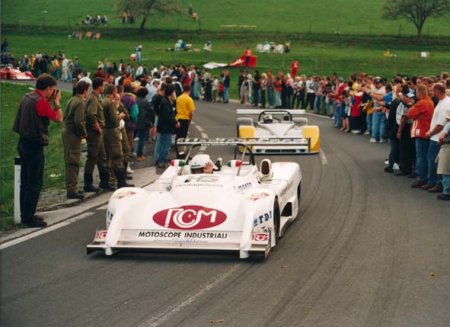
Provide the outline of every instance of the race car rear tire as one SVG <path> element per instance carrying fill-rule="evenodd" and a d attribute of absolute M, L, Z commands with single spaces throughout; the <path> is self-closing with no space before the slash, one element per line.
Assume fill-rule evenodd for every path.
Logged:
<path fill-rule="evenodd" d="M 242 117 L 241 118 L 237 118 L 236 127 L 237 137 L 240 137 L 239 128 L 241 126 L 253 126 L 253 120 L 252 118 Z"/>

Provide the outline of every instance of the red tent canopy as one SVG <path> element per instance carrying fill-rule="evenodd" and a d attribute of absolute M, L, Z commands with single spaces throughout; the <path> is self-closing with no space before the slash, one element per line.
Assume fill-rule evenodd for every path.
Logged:
<path fill-rule="evenodd" d="M 238 67 L 246 67 L 246 57 L 244 54 L 237 59 L 229 64 L 229 66 Z M 257 56 L 254 55 L 250 55 L 249 58 L 249 62 L 247 67 L 251 68 L 255 68 L 257 63 Z"/>

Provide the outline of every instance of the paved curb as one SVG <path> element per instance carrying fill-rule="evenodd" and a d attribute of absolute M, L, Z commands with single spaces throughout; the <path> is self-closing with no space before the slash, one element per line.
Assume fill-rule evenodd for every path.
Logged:
<path fill-rule="evenodd" d="M 83 200 L 67 200 L 66 202 L 57 204 L 53 207 L 46 207 L 44 211 L 40 210 L 38 214 L 43 217 L 49 226 L 57 224 L 70 218 L 106 204 L 113 192 L 100 192 L 98 193 L 87 193 L 90 195 Z M 138 187 L 144 187 L 152 183 L 158 176 L 157 171 L 155 167 L 144 167 L 146 168 L 136 169 L 133 175 L 133 183 Z M 4 243 L 35 232 L 41 230 L 41 228 L 21 228 L 16 230 L 12 230 L 7 232 L 2 232 L 0 236 L 0 244 Z"/>

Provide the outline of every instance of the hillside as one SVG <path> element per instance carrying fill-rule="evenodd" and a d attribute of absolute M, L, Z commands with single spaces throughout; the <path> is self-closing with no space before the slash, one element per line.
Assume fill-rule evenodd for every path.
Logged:
<path fill-rule="evenodd" d="M 317 0 L 313 1 L 299 0 L 267 0 L 249 1 L 227 0 L 218 1 L 190 0 L 181 0 L 186 13 L 179 16 L 151 17 L 147 24 L 147 29 L 157 27 L 162 29 L 181 30 L 226 31 L 240 28 L 232 26 L 246 25 L 250 27 L 241 29 L 259 32 L 294 33 L 305 33 L 373 35 L 383 35 L 406 36 L 415 35 L 415 29 L 411 23 L 404 21 L 388 21 L 381 18 L 383 5 L 386 0 L 374 0 L 361 2 L 357 0 Z M 115 1 L 111 0 L 69 0 L 10 0 L 2 2 L 2 24 L 45 26 L 76 27 L 86 15 L 106 15 L 109 19 L 109 28 L 136 28 L 139 22 L 135 25 L 122 25 L 119 16 L 114 10 Z M 424 36 L 450 36 L 450 24 L 448 18 L 428 20 L 424 28 Z M 194 12 L 198 13 L 200 20 L 195 23 L 188 15 L 188 6 L 192 2 Z"/>

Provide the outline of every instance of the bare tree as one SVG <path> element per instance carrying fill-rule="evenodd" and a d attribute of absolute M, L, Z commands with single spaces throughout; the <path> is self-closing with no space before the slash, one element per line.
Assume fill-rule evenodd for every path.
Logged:
<path fill-rule="evenodd" d="M 138 18 L 142 19 L 140 25 L 140 31 L 143 32 L 148 17 L 152 14 L 166 15 L 175 14 L 181 13 L 181 5 L 179 0 L 118 0 L 116 5 L 116 9 L 119 14 L 126 12 L 130 14 L 135 18 L 138 19 Z"/>
<path fill-rule="evenodd" d="M 426 20 L 430 17 L 440 17 L 444 16 L 450 12 L 450 0 L 387 0 L 384 6 L 383 11 L 384 11 L 383 18 L 392 19 L 404 18 L 411 22 L 415 25 L 417 32 L 417 39 L 422 38 L 422 31 Z"/>

